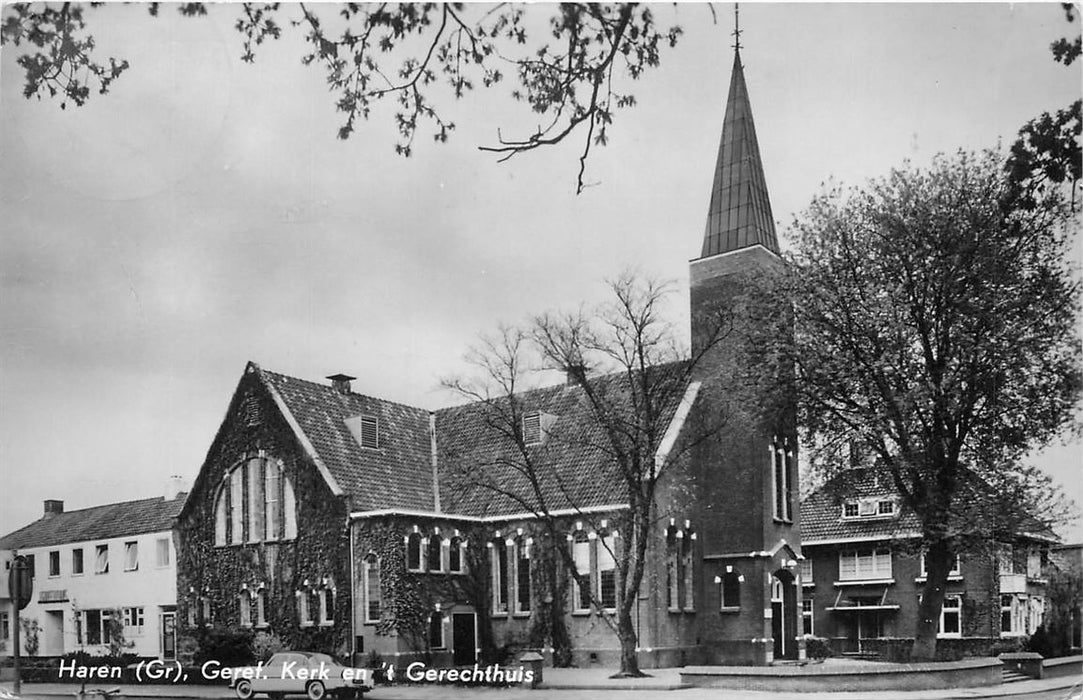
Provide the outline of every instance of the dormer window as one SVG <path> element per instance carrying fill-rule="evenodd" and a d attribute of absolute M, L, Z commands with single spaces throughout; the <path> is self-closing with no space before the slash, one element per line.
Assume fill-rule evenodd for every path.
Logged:
<path fill-rule="evenodd" d="M 885 519 L 894 517 L 897 513 L 897 505 L 894 499 L 886 498 L 867 498 L 863 499 L 856 499 L 844 502 L 841 516 L 845 519 Z"/>
<path fill-rule="evenodd" d="M 533 445 L 542 443 L 541 413 L 537 412 L 533 412 L 524 415 L 522 419 L 522 427 L 523 441 L 525 445 Z"/>

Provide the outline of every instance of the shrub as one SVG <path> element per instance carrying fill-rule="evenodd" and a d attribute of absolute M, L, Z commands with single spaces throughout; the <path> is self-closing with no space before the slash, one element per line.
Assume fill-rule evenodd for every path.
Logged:
<path fill-rule="evenodd" d="M 262 661 L 266 662 L 272 655 L 284 649 L 284 644 L 275 632 L 267 632 L 261 631 L 256 633 L 251 643 L 252 653 L 257 661 Z"/>
<path fill-rule="evenodd" d="M 199 641 L 199 650 L 195 655 L 195 666 L 210 660 L 214 660 L 225 666 L 243 666 L 252 664 L 255 660 L 253 653 L 253 641 L 252 632 L 245 630 L 237 630 L 215 627 L 204 630 Z"/>
<path fill-rule="evenodd" d="M 805 640 L 806 656 L 811 659 L 822 659 L 832 657 L 833 653 L 826 639 L 810 636 L 806 636 Z"/>

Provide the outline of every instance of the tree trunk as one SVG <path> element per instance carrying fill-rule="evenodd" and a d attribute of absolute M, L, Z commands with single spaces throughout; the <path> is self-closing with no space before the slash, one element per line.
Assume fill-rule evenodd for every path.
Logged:
<path fill-rule="evenodd" d="M 945 541 L 939 541 L 930 545 L 926 553 L 926 578 L 920 602 L 914 642 L 911 652 L 911 661 L 934 661 L 936 656 L 937 637 L 947 581 L 953 563 L 953 554 Z"/>
<path fill-rule="evenodd" d="M 618 637 L 620 642 L 621 652 L 619 677 L 641 677 L 645 675 L 639 668 L 637 650 L 638 641 L 635 631 L 629 606 L 622 605 L 619 609 L 618 616 Z"/>

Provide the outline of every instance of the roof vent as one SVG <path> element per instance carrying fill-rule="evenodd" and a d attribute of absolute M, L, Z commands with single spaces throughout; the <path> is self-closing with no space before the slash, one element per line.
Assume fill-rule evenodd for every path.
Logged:
<path fill-rule="evenodd" d="M 64 501 L 62 500 L 48 499 L 44 501 L 44 512 L 43 516 L 46 520 L 64 512 Z"/>
<path fill-rule="evenodd" d="M 357 378 L 355 377 L 340 373 L 327 376 L 326 378 L 331 380 L 333 388 L 340 393 L 345 394 L 351 393 L 351 381 Z"/>

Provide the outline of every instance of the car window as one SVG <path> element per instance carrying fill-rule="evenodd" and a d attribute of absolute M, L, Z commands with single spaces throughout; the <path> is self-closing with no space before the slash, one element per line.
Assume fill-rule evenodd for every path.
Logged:
<path fill-rule="evenodd" d="M 311 659 L 312 664 L 318 666 L 321 662 L 328 666 L 332 665 L 336 662 L 329 656 L 325 654 L 319 653 L 313 653 L 309 655 Z"/>

